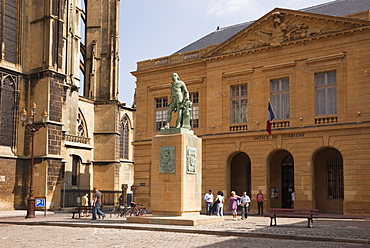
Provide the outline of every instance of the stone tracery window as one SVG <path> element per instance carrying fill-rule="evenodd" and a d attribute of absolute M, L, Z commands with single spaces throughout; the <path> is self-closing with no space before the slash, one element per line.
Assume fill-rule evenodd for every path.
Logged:
<path fill-rule="evenodd" d="M 0 85 L 0 145 L 8 146 L 12 146 L 13 142 L 14 124 L 15 96 L 15 88 L 16 77 L 12 77 L 12 76 L 0 73 L 0 80 L 1 78 Z"/>
<path fill-rule="evenodd" d="M 120 124 L 120 158 L 124 159 L 128 159 L 129 155 L 129 120 L 127 116 L 125 115 L 122 119 L 121 123 Z"/>
<path fill-rule="evenodd" d="M 83 137 L 88 137 L 87 126 L 86 127 L 86 122 L 80 110 L 77 115 L 77 135 Z"/>

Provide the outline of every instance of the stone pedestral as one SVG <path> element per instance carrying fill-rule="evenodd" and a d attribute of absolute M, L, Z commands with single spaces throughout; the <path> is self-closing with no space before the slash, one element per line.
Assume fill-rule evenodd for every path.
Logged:
<path fill-rule="evenodd" d="M 202 175 L 201 161 L 202 149 L 201 139 L 194 135 L 192 130 L 180 128 L 163 129 L 160 135 L 154 136 L 152 144 L 151 185 L 151 207 L 153 216 L 184 216 L 198 214 L 201 210 L 201 201 L 202 197 L 201 193 Z"/>
<path fill-rule="evenodd" d="M 224 218 L 213 216 L 200 216 L 202 196 L 201 190 L 202 180 L 202 169 L 201 162 L 202 148 L 201 139 L 194 135 L 193 131 L 181 128 L 171 128 L 162 130 L 160 135 L 155 136 L 152 141 L 151 162 L 150 184 L 152 216 L 147 216 L 143 217 L 139 216 L 127 217 L 127 223 L 157 224 L 170 225 L 179 225 L 192 226 L 223 222 Z"/>

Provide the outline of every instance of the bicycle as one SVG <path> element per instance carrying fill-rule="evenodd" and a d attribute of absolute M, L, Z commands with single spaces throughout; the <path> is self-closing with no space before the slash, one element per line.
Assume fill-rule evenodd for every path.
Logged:
<path fill-rule="evenodd" d="M 113 208 L 110 214 L 111 219 L 113 215 L 117 214 L 118 215 L 119 214 L 120 204 L 118 201 L 115 206 Z"/>
<path fill-rule="evenodd" d="M 113 209 L 110 214 L 110 217 L 115 214 L 117 218 L 120 217 L 126 217 L 128 209 L 129 209 L 128 206 L 125 206 L 121 205 L 118 201 L 117 203 Z"/>
<path fill-rule="evenodd" d="M 127 214 L 125 215 L 130 216 L 146 216 L 146 208 L 143 207 L 143 204 L 139 204 L 132 202 L 131 203 L 131 209 L 130 207 L 127 211 Z"/>

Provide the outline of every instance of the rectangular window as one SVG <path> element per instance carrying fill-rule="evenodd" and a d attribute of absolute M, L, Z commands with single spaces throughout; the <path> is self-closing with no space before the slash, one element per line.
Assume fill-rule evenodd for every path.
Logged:
<path fill-rule="evenodd" d="M 232 124 L 245 123 L 248 121 L 248 108 L 247 103 L 248 105 L 247 92 L 247 84 L 243 84 L 245 85 L 241 85 L 231 86 L 231 122 Z"/>
<path fill-rule="evenodd" d="M 167 97 L 163 98 L 156 98 L 155 101 L 155 131 L 160 131 L 162 127 L 164 127 L 166 123 L 167 118 L 168 102 Z"/>
<path fill-rule="evenodd" d="M 337 93 L 336 86 L 336 71 L 330 71 L 332 72 L 315 73 L 315 84 L 316 106 L 316 116 L 329 115 L 337 115 Z"/>
<path fill-rule="evenodd" d="M 77 156 L 73 156 L 72 167 L 72 177 L 71 184 L 74 186 L 78 186 L 78 181 L 80 165 L 80 160 Z"/>
<path fill-rule="evenodd" d="M 199 120 L 198 113 L 199 109 L 198 107 L 199 97 L 197 92 L 195 93 L 190 93 L 190 100 L 192 103 L 192 118 L 190 123 L 192 128 L 198 128 L 199 126 Z"/>
<path fill-rule="evenodd" d="M 271 80 L 270 85 L 271 83 L 271 103 L 274 110 L 275 116 L 276 114 L 276 119 L 280 120 L 285 119 L 289 119 L 290 117 L 290 104 L 289 83 L 289 78 L 283 78 L 285 79 Z"/>

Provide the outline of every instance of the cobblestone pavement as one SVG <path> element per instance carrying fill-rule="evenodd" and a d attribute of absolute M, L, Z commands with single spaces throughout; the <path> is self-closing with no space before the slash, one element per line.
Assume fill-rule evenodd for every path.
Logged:
<path fill-rule="evenodd" d="M 89 218 L 72 219 L 70 214 L 63 213 L 28 219 L 22 217 L 0 218 L 0 247 L 62 247 L 70 245 L 74 247 L 129 247 L 233 247 L 359 247 L 370 247 L 370 218 L 346 219 L 322 218 L 314 220 L 315 228 L 307 228 L 307 219 L 285 218 L 278 218 L 276 227 L 269 227 L 269 218 L 260 216 L 251 216 L 246 220 L 231 221 L 231 216 L 225 216 L 225 221 L 220 223 L 195 226 L 184 226 L 126 223 L 125 219 L 107 216 L 104 220 L 93 221 Z"/>
<path fill-rule="evenodd" d="M 256 238 L 250 238 L 230 236 L 222 236 L 212 235 L 154 231 L 121 229 L 95 228 L 81 228 L 50 226 L 25 226 L 5 224 L 0 224 L 0 231 L 1 235 L 0 242 L 0 247 L 63 247 L 101 247 L 124 248 L 141 248 L 146 247 L 175 248 L 208 247 L 249 247 L 260 248 L 272 247 L 276 248 L 305 247 L 369 247 L 364 245 L 358 244 L 323 242 L 272 239 Z"/>

